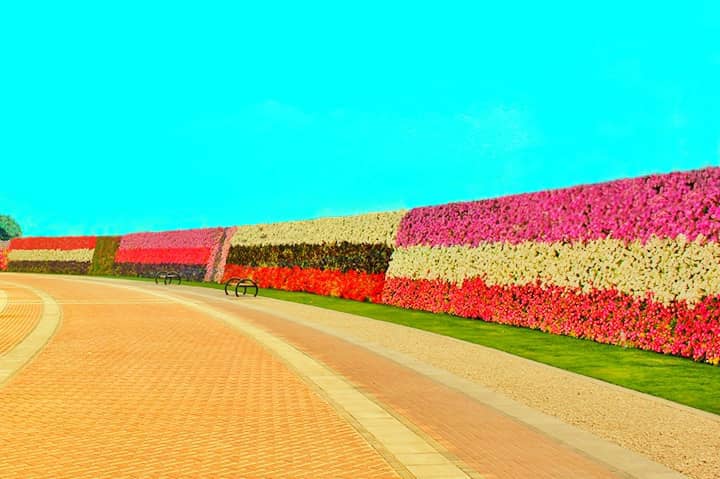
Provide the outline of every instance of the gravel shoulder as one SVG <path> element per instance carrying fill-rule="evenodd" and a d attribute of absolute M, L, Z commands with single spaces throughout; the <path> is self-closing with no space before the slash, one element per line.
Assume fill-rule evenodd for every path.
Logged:
<path fill-rule="evenodd" d="M 670 468 L 697 479 L 717 479 L 720 475 L 720 416 L 715 415 L 562 370 L 482 346 L 419 330 L 349 314 L 265 298 L 257 298 L 259 304 L 270 306 L 279 313 L 288 314 L 308 325 L 334 331 L 341 336 L 375 344 L 393 350 L 491 389 L 527 406 L 647 457 Z"/>

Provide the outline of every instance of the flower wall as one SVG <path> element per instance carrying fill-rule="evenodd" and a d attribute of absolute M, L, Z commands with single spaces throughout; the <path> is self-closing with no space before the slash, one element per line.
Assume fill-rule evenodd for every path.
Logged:
<path fill-rule="evenodd" d="M 323 295 L 335 296 L 357 300 L 379 302 L 382 295 L 386 271 L 391 257 L 397 229 L 404 212 L 400 211 L 302 221 L 238 227 L 231 239 L 223 281 L 235 276 L 253 278 L 260 286 L 293 291 L 305 291 Z"/>
<path fill-rule="evenodd" d="M 452 314 L 677 355 L 717 364 L 720 358 L 720 168 L 652 176 L 488 200 L 413 209 L 402 219 L 383 292 L 383 301 L 398 306 Z"/>
<path fill-rule="evenodd" d="M 152 277 L 160 270 L 173 270 L 179 272 L 185 279 L 199 281 L 211 279 L 214 273 L 213 269 L 218 262 L 218 257 L 222 248 L 221 241 L 225 232 L 224 228 L 206 228 L 152 233 L 137 233 L 125 235 L 121 239 L 114 258 L 116 273 L 122 275 L 132 275 Z"/>
<path fill-rule="evenodd" d="M 7 249 L 9 245 L 9 241 L 0 241 L 0 271 L 4 271 L 7 270 Z"/>
<path fill-rule="evenodd" d="M 720 168 L 701 169 L 479 201 L 448 204 L 402 211 L 259 225 L 134 234 L 117 237 L 20 238 L 0 247 L 0 270 L 18 271 L 152 276 L 159 270 L 177 270 L 187 279 L 222 282 L 233 276 L 253 278 L 263 287 L 300 291 L 457 315 L 686 357 L 715 364 L 720 363 Z"/>
<path fill-rule="evenodd" d="M 96 241 L 96 236 L 80 236 L 78 237 L 43 238 L 15 238 L 10 241 L 7 255 L 8 261 L 7 270 L 17 272 L 58 273 L 73 274 L 88 274 L 94 253 Z"/>

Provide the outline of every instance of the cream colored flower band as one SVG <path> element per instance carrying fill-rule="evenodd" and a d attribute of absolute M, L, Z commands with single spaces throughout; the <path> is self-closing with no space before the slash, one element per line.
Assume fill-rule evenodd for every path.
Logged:
<path fill-rule="evenodd" d="M 643 245 L 638 242 L 627 244 L 622 240 L 605 239 L 581 243 L 542 243 L 528 242 L 519 244 L 489 243 L 474 247 L 463 246 L 443 247 L 416 246 L 396 248 L 387 273 L 387 277 L 402 277 L 414 279 L 441 279 L 457 284 L 468 278 L 481 277 L 489 285 L 521 285 L 534 282 L 539 279 L 542 283 L 581 288 L 587 292 L 594 287 L 602 289 L 615 288 L 624 293 L 643 296 L 649 291 L 654 293 L 656 300 L 666 303 L 676 300 L 685 300 L 692 304 L 704 296 L 720 294 L 720 243 L 702 244 L 680 240 L 652 239 Z"/>
<path fill-rule="evenodd" d="M 64 261 L 91 262 L 93 258 L 94 249 L 81 249 L 69 250 L 47 249 L 36 249 L 34 250 L 10 250 L 8 256 L 9 261 Z"/>
<path fill-rule="evenodd" d="M 352 216 L 329 218 L 323 218 L 307 221 L 289 222 L 243 226 L 239 226 L 232 238 L 231 242 L 233 246 L 273 245 L 288 244 L 316 244 L 340 242 L 394 245 L 400 221 L 406 212 L 404 210 L 384 213 L 375 213 Z"/>

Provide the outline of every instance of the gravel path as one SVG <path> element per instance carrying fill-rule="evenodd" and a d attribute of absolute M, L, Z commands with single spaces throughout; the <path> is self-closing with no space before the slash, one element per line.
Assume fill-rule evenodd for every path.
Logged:
<path fill-rule="evenodd" d="M 720 479 L 720 417 L 561 370 L 485 347 L 411 328 L 343 313 L 258 297 L 259 303 L 270 306 L 277 312 L 287 314 L 310 325 L 316 325 L 336 331 L 340 335 L 374 343 L 383 347 L 394 350 L 492 389 L 528 406 L 648 457 L 657 462 L 697 479 Z"/>

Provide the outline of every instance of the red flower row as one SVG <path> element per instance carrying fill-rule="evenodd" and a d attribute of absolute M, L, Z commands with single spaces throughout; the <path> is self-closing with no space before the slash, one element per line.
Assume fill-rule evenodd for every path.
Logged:
<path fill-rule="evenodd" d="M 96 240 L 96 236 L 78 236 L 76 237 L 38 237 L 16 238 L 12 239 L 10 243 L 9 249 L 22 250 L 35 250 L 39 249 L 54 250 L 66 250 L 91 249 L 95 249 Z"/>
<path fill-rule="evenodd" d="M 7 257 L 7 249 L 0 247 L 0 271 L 6 271 L 7 269 L 8 264 Z"/>
<path fill-rule="evenodd" d="M 441 280 L 415 280 L 403 278 L 387 278 L 382 302 L 406 308 L 449 313 L 464 317 L 479 318 L 487 321 L 536 329 L 551 333 L 589 339 L 599 342 L 632 347 L 690 358 L 715 364 L 720 363 L 720 296 L 707 297 L 692 307 L 682 301 L 667 306 L 652 300 L 651 296 L 640 298 L 613 290 L 594 290 L 587 294 L 578 289 L 554 286 L 543 286 L 539 283 L 516 286 L 487 285 L 479 278 L 466 280 L 461 287 Z"/>
<path fill-rule="evenodd" d="M 118 249 L 115 258 L 115 263 L 165 264 L 202 265 L 206 265 L 210 256 L 211 248 L 158 248 L 156 249 Z"/>
<path fill-rule="evenodd" d="M 260 287 L 271 288 L 292 291 L 304 291 L 326 296 L 335 296 L 360 301 L 380 302 L 384 283 L 384 275 L 353 271 L 342 272 L 336 270 L 302 269 L 298 267 L 289 268 L 283 267 L 252 267 L 228 264 L 225 269 L 223 282 L 232 277 L 250 278 L 256 281 Z"/>

